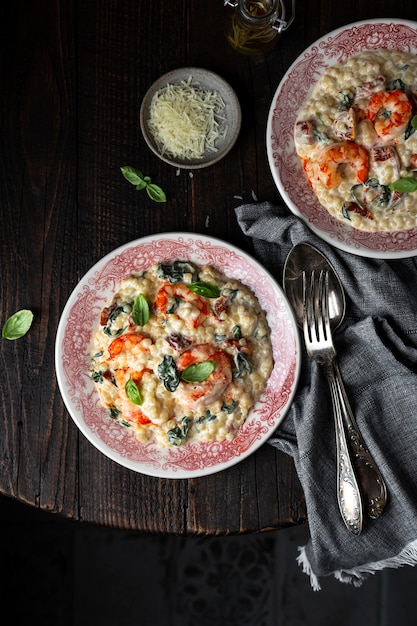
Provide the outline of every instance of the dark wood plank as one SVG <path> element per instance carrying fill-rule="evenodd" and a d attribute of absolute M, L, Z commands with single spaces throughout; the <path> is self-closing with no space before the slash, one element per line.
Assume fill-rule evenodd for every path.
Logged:
<path fill-rule="evenodd" d="M 76 116 L 74 82 L 75 75 L 73 39 L 74 19 L 72 5 L 44 2 L 29 6 L 21 1 L 9 5 L 2 5 L 1 57 L 3 70 L 1 96 L 5 115 L 2 120 L 1 151 L 3 162 L 1 183 L 3 207 L 2 250 L 3 282 L 2 320 L 19 308 L 30 308 L 36 313 L 32 331 L 20 342 L 2 342 L 3 371 L 2 414 L 8 418 L 2 439 L 2 478 L 5 491 L 37 506 L 53 510 L 75 511 L 76 490 L 74 480 L 77 455 L 73 444 L 78 435 L 74 430 L 71 437 L 68 431 L 68 422 L 55 381 L 53 344 L 61 307 L 76 276 L 72 241 L 65 239 L 77 227 L 73 209 L 76 196 L 75 165 L 75 122 Z"/>

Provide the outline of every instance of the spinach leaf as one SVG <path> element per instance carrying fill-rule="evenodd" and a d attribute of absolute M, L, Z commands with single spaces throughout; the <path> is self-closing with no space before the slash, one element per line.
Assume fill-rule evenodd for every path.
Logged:
<path fill-rule="evenodd" d="M 187 437 L 189 431 L 189 427 L 191 420 L 189 417 L 183 417 L 181 421 L 181 425 L 179 425 L 168 431 L 167 434 L 168 441 L 173 445 L 177 446 L 181 445 L 182 441 Z"/>
<path fill-rule="evenodd" d="M 112 406 L 109 410 L 109 414 L 111 418 L 112 419 L 120 425 L 128 428 L 131 427 L 131 423 L 127 421 L 120 417 L 121 413 L 117 408 L 113 407 Z"/>
<path fill-rule="evenodd" d="M 387 84 L 386 89 L 388 91 L 400 90 L 405 92 L 406 90 L 406 84 L 401 79 L 397 78 L 398 79 L 394 79 Z"/>
<path fill-rule="evenodd" d="M 162 362 L 157 366 L 157 372 L 159 377 L 163 382 L 165 388 L 170 392 L 174 392 L 179 385 L 180 379 L 173 357 L 169 355 L 165 355 Z"/>
<path fill-rule="evenodd" d="M 350 108 L 353 104 L 354 98 L 350 93 L 346 92 L 339 92 L 340 94 L 339 102 L 337 108 L 340 111 L 346 110 Z"/>
<path fill-rule="evenodd" d="M 186 261 L 176 260 L 170 264 L 159 264 L 157 271 L 157 276 L 172 283 L 184 281 L 184 274 L 190 274 L 194 277 L 196 274 L 196 267 L 191 263 Z"/>
<path fill-rule="evenodd" d="M 166 314 L 172 314 L 176 312 L 181 301 L 180 297 L 175 296 L 169 299 L 166 309 Z"/>
<path fill-rule="evenodd" d="M 223 404 L 221 408 L 221 410 L 222 410 L 229 414 L 233 413 L 236 409 L 238 405 L 238 403 L 234 400 L 232 400 L 232 402 L 228 404 Z"/>
<path fill-rule="evenodd" d="M 205 415 L 202 416 L 197 419 L 196 424 L 201 425 L 201 424 L 215 420 L 217 417 L 217 415 L 212 413 L 208 408 L 205 412 Z"/>
<path fill-rule="evenodd" d="M 351 219 L 349 211 L 347 205 L 344 203 L 343 202 L 342 209 L 342 214 L 344 218 L 350 221 L 351 221 Z"/>
<path fill-rule="evenodd" d="M 234 357 L 235 368 L 232 375 L 234 379 L 243 377 L 245 373 L 252 373 L 252 367 L 250 363 L 246 357 L 240 353 L 237 353 Z"/>
<path fill-rule="evenodd" d="M 105 334 L 110 337 L 115 338 L 119 336 L 125 331 L 127 327 L 123 327 L 119 329 L 114 332 L 111 331 L 110 325 L 109 325 L 103 328 L 104 335 Z"/>
<path fill-rule="evenodd" d="M 119 336 L 125 331 L 127 327 L 122 327 L 113 332 L 112 328 L 113 324 L 118 317 L 121 313 L 125 312 L 125 313 L 130 311 L 131 304 L 124 306 L 118 306 L 110 313 L 107 324 L 103 329 L 104 335 L 105 333 L 108 337 L 112 337 L 114 338 Z"/>
<path fill-rule="evenodd" d="M 97 371 L 93 370 L 91 372 L 91 376 L 92 380 L 96 383 L 103 383 L 103 371 L 101 370 Z"/>

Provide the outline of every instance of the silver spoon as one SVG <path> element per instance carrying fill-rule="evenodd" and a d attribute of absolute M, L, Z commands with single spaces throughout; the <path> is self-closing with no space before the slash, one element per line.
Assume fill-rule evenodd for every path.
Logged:
<path fill-rule="evenodd" d="M 329 311 L 331 328 L 332 332 L 339 326 L 345 315 L 345 299 L 343 287 L 335 270 L 326 257 L 316 248 L 310 244 L 300 243 L 293 248 L 287 257 L 284 267 L 283 285 L 286 294 L 294 310 L 298 324 L 302 329 L 304 312 L 303 305 L 303 291 L 302 276 L 303 270 L 329 270 Z M 387 490 L 385 482 L 368 449 L 362 437 L 351 409 L 338 365 L 335 358 L 334 363 L 334 371 L 342 416 L 346 431 L 354 465 L 362 493 L 367 514 L 371 519 L 376 519 L 383 513 L 387 500 Z"/>

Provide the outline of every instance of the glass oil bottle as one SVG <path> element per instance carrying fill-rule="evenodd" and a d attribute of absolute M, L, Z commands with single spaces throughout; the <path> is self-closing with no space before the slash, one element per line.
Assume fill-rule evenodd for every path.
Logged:
<path fill-rule="evenodd" d="M 289 20 L 285 20 L 285 6 L 283 0 L 223 0 L 226 8 L 225 23 L 225 34 L 228 41 L 235 50 L 248 55 L 257 55 L 266 53 L 276 44 L 282 33 L 292 22 L 295 16 L 295 0 L 292 0 L 292 14 Z"/>

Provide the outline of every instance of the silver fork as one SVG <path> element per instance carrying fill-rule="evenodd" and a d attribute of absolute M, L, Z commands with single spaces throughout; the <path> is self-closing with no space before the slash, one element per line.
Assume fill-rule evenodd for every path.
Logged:
<path fill-rule="evenodd" d="M 336 435 L 337 457 L 337 496 L 339 508 L 344 522 L 349 531 L 356 536 L 361 534 L 363 522 L 363 509 L 361 497 L 348 446 L 342 417 L 342 413 L 334 367 L 334 361 L 336 354 L 332 339 L 329 317 L 328 300 L 328 270 L 320 270 L 317 277 L 313 269 L 310 273 L 303 272 L 303 304 L 304 308 L 303 325 L 304 339 L 308 355 L 321 365 L 327 377 L 331 394 Z"/>

